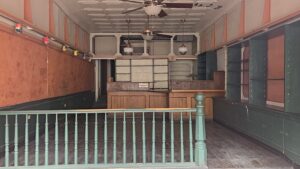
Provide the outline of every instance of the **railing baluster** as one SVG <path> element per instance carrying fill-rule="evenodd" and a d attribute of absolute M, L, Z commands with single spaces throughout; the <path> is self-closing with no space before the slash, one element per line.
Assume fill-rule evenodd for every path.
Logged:
<path fill-rule="evenodd" d="M 35 166 L 38 166 L 39 164 L 39 116 L 37 113 L 36 118 L 36 124 L 35 139 Z"/>
<path fill-rule="evenodd" d="M 184 162 L 184 148 L 183 133 L 183 114 L 181 111 L 180 116 L 180 137 L 181 151 L 181 162 Z"/>
<path fill-rule="evenodd" d="M 5 124 L 5 167 L 9 167 L 9 128 L 8 115 L 6 115 L 5 120 L 6 121 Z"/>
<path fill-rule="evenodd" d="M 64 158 L 65 162 L 65 165 L 67 165 L 69 160 L 68 157 L 69 152 L 67 151 L 69 151 L 68 148 L 68 114 L 65 114 L 65 134 L 64 132 L 65 136 L 64 135 L 65 139 L 65 153 L 64 151 L 65 158 L 64 156 L 65 160 Z"/>
<path fill-rule="evenodd" d="M 117 152 L 116 147 L 116 140 L 117 142 L 116 137 L 117 132 L 116 128 L 117 124 L 116 119 L 116 113 L 114 113 L 114 119 L 113 126 L 114 124 L 113 129 L 113 162 L 115 165 L 116 161 L 116 150 Z"/>
<path fill-rule="evenodd" d="M 155 163 L 155 152 L 156 154 L 155 149 L 155 112 L 153 112 L 152 127 L 152 163 Z"/>
<path fill-rule="evenodd" d="M 132 139 L 133 145 L 133 163 L 136 163 L 136 128 L 135 124 L 136 126 L 135 118 L 135 114 L 133 111 L 132 116 L 133 119 L 132 120 L 132 124 L 133 136 L 132 134 L 133 139 L 132 137 L 133 141 Z"/>
<path fill-rule="evenodd" d="M 163 129 L 162 134 L 162 162 L 165 163 L 166 161 L 166 143 L 165 145 L 166 141 L 166 138 L 165 133 L 166 135 L 165 126 L 166 122 L 165 121 L 165 112 L 163 112 L 163 124 L 162 131 Z"/>
<path fill-rule="evenodd" d="M 59 146 L 58 148 L 59 144 L 59 137 L 58 132 L 59 134 L 58 127 L 58 114 L 56 114 L 55 120 L 56 118 L 55 125 L 55 165 L 58 165 L 59 161 L 59 151 L 58 153 Z"/>
<path fill-rule="evenodd" d="M 88 113 L 86 113 L 86 117 L 85 128 L 85 164 L 88 164 L 88 154 L 89 156 L 88 149 L 88 139 L 89 141 L 88 136 Z"/>
<path fill-rule="evenodd" d="M 95 126 L 94 141 L 94 164 L 97 164 L 98 162 L 98 115 L 96 112 L 95 117 Z"/>
<path fill-rule="evenodd" d="M 78 114 L 75 114 L 75 122 L 74 137 L 74 164 L 78 164 Z"/>
<path fill-rule="evenodd" d="M 48 155 L 49 151 L 48 147 L 49 143 L 49 135 L 48 130 L 49 132 L 48 128 L 48 124 L 49 126 L 48 121 L 48 114 L 44 115 L 46 116 L 45 125 L 45 166 L 49 165 L 48 164 Z"/>
<path fill-rule="evenodd" d="M 107 113 L 105 113 L 104 129 L 104 163 L 107 164 L 107 140 L 108 142 L 107 137 Z"/>
<path fill-rule="evenodd" d="M 192 123 L 192 112 L 190 112 L 189 115 L 189 135 L 190 149 L 190 162 L 191 162 L 195 161 L 192 159 L 194 159 L 193 154 L 194 150 L 193 152 L 193 138 Z"/>
<path fill-rule="evenodd" d="M 174 157 L 174 114 L 175 113 L 171 112 L 171 161 L 173 164 L 175 160 Z"/>
<path fill-rule="evenodd" d="M 196 97 L 197 104 L 196 107 L 196 122 L 195 141 L 196 139 L 195 148 L 195 161 L 196 165 L 200 166 L 204 165 L 205 167 L 207 164 L 207 150 L 205 141 L 206 139 L 205 123 L 205 119 L 203 107 L 204 96 L 202 94 L 198 94 Z"/>
<path fill-rule="evenodd" d="M 18 137 L 18 115 L 15 115 L 15 126 L 14 126 L 15 128 L 14 135 L 15 133 L 14 138 L 14 166 L 17 167 L 18 165 L 18 140 L 19 142 Z"/>
<path fill-rule="evenodd" d="M 126 163 L 126 147 L 127 149 L 126 144 L 126 114 L 124 111 L 123 118 L 123 163 Z"/>
<path fill-rule="evenodd" d="M 145 114 L 143 111 L 142 116 L 142 142 L 143 146 L 142 144 L 143 154 L 143 163 L 146 163 L 146 142 L 145 127 Z"/>
<path fill-rule="evenodd" d="M 28 140 L 28 114 L 26 114 L 25 117 L 25 145 L 24 143 L 25 148 L 24 152 L 25 154 L 24 165 L 27 166 L 28 166 L 28 161 L 29 157 L 28 159 L 29 154 L 28 145 L 29 147 Z"/>

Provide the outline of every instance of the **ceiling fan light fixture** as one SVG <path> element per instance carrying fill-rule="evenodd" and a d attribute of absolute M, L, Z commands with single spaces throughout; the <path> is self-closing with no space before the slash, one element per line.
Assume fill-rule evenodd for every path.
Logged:
<path fill-rule="evenodd" d="M 152 16 L 158 16 L 159 14 L 162 10 L 162 6 L 161 5 L 157 5 L 151 4 L 145 7 L 144 8 L 145 11 L 147 15 Z"/>
<path fill-rule="evenodd" d="M 187 48 L 183 43 L 178 49 L 179 54 L 184 55 L 186 55 L 188 50 Z"/>
<path fill-rule="evenodd" d="M 153 35 L 147 34 L 143 34 L 142 36 L 144 40 L 145 40 L 149 41 L 153 39 Z"/>
<path fill-rule="evenodd" d="M 142 35 L 143 39 L 149 41 L 153 39 L 153 35 L 151 31 L 152 30 L 147 29 L 147 31 L 146 29 Z"/>

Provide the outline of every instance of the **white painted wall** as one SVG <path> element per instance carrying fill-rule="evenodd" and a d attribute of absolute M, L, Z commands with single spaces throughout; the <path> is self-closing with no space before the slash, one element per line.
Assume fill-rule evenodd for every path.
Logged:
<path fill-rule="evenodd" d="M 220 71 L 225 71 L 225 65 L 226 49 L 224 48 L 220 49 L 217 51 L 217 70 Z"/>
<path fill-rule="evenodd" d="M 0 0 L 0 8 L 4 10 L 9 12 L 11 14 L 20 18 L 24 18 L 24 0 Z"/>
<path fill-rule="evenodd" d="M 116 48 L 116 44 L 117 42 L 115 37 L 113 36 L 104 36 L 102 37 L 96 37 L 95 40 L 95 54 L 98 55 L 112 55 L 116 54 L 117 50 Z"/>
<path fill-rule="evenodd" d="M 47 0 L 31 0 L 32 16 L 33 24 L 38 27 L 45 31 L 49 32 L 49 1 Z"/>

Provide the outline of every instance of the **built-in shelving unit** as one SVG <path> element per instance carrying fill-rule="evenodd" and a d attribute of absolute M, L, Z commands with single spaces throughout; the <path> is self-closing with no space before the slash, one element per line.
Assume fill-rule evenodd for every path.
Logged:
<path fill-rule="evenodd" d="M 201 80 L 213 80 L 213 74 L 216 70 L 217 72 L 217 53 L 215 51 L 211 51 L 199 55 L 198 58 L 198 79 Z"/>
<path fill-rule="evenodd" d="M 241 95 L 241 46 L 240 44 L 228 48 L 227 69 L 227 89 L 226 98 L 229 100 L 236 101 L 240 101 Z"/>

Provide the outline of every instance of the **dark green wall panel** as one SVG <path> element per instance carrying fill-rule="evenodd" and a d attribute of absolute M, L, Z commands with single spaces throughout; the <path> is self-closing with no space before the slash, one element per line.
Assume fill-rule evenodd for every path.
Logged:
<path fill-rule="evenodd" d="M 217 53 L 214 51 L 209 51 L 211 52 L 207 52 L 206 57 L 206 80 L 213 80 L 213 74 L 216 70 L 217 72 Z"/>
<path fill-rule="evenodd" d="M 229 127 L 245 134 L 281 152 L 294 162 L 299 165 L 300 163 L 300 115 L 295 113 L 293 114 L 275 110 L 268 108 L 240 103 L 234 103 L 228 100 L 222 99 L 214 99 L 214 120 Z"/>
<path fill-rule="evenodd" d="M 262 37 L 259 39 L 250 40 L 250 55 L 249 66 L 250 72 L 249 70 L 250 83 L 249 87 L 250 89 L 249 102 L 252 104 L 257 105 L 261 105 L 261 106 L 265 105 L 266 101 L 266 87 L 267 67 L 267 40 Z"/>
<path fill-rule="evenodd" d="M 240 87 L 241 78 L 240 73 L 241 75 L 241 49 L 240 45 L 238 45 L 236 46 L 230 47 L 229 46 L 227 55 L 228 54 L 227 59 L 228 62 L 227 67 L 227 88 L 226 97 L 230 100 L 234 101 L 238 101 L 240 100 L 241 92 L 241 85 Z"/>
<path fill-rule="evenodd" d="M 300 71 L 300 38 L 300 22 L 286 26 L 285 33 L 285 111 L 289 112 L 300 113 L 300 108 L 299 104 L 300 96 L 300 92 L 299 88 L 300 84 L 300 77 L 299 79 Z"/>

